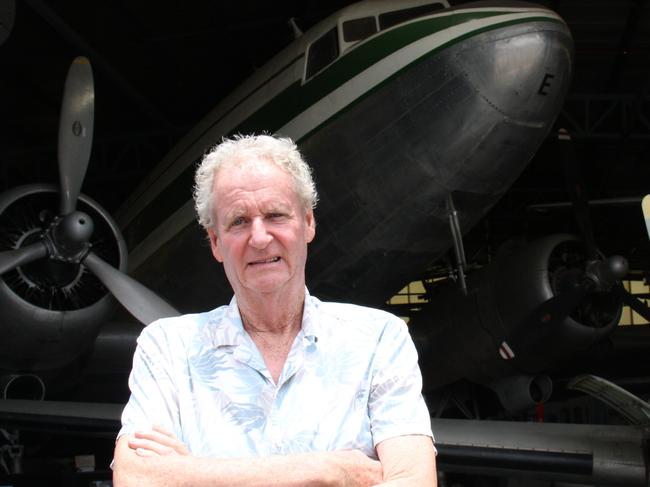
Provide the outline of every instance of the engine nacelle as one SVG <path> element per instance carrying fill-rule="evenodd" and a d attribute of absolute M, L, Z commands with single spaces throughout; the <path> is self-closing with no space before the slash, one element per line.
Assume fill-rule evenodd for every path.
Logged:
<path fill-rule="evenodd" d="M 451 282 L 443 287 L 413 320 L 410 330 L 419 352 L 425 390 L 432 390 L 462 378 L 490 386 L 510 376 L 534 376 L 551 368 L 609 334 L 618 323 L 622 306 L 614 296 L 607 292 L 590 293 L 575 307 L 569 316 L 549 317 L 547 321 L 530 319 L 542 304 L 560 293 L 567 283 L 583 275 L 586 262 L 585 252 L 581 243 L 569 235 L 553 235 L 525 245 L 508 244 L 499 251 L 494 261 L 482 269 L 471 274 L 468 280 L 468 295 L 463 295 L 458 286 Z"/>
<path fill-rule="evenodd" d="M 0 343 L 0 369 L 8 371 L 39 371 L 61 368 L 90 350 L 102 323 L 106 321 L 113 309 L 113 299 L 98 279 L 88 272 L 83 264 L 66 263 L 45 258 L 6 272 L 0 276 L 0 328 L 2 332 Z M 0 195 L 0 250 L 8 250 L 28 245 L 37 239 L 47 224 L 54 216 L 51 209 L 59 207 L 59 189 L 51 185 L 35 184 L 15 188 Z M 93 251 L 122 271 L 126 269 L 127 250 L 117 224 L 101 206 L 87 196 L 80 195 L 78 206 L 95 220 L 95 230 L 90 242 Z"/>

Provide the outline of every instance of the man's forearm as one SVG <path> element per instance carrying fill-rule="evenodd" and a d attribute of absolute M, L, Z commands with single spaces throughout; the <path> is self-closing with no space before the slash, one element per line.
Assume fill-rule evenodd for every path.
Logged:
<path fill-rule="evenodd" d="M 273 485 L 290 487 L 297 486 L 369 486 L 381 482 L 381 468 L 378 462 L 369 459 L 359 451 L 308 453 L 285 456 L 274 456 L 261 458 L 231 459 L 200 458 L 180 455 L 141 457 L 126 445 L 126 438 L 121 438 L 116 448 L 114 472 L 114 485 L 118 487 L 145 486 L 171 486 L 252 487 Z"/>
<path fill-rule="evenodd" d="M 392 438 L 379 443 L 377 447 L 377 452 L 383 468 L 383 482 L 378 485 L 389 487 L 435 487 L 437 484 L 435 451 L 430 437 L 419 435 L 407 435 Z"/>
<path fill-rule="evenodd" d="M 270 457 L 262 459 L 235 459 L 229 460 L 174 456 L 176 457 L 153 457 L 140 459 L 139 464 L 122 470 L 120 465 L 116 466 L 114 481 L 116 487 L 124 487 L 148 485 L 157 486 L 193 486 L 234 487 L 241 486 L 252 487 L 274 485 L 290 487 L 303 485 L 308 486 L 323 486 L 336 485 L 334 473 L 330 474 L 321 462 L 310 462 L 310 458 L 296 458 Z"/>

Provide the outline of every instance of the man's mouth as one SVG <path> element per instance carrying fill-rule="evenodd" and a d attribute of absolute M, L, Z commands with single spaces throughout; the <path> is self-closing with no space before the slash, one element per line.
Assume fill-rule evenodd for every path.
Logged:
<path fill-rule="evenodd" d="M 274 257 L 273 257 L 266 259 L 250 262 L 249 265 L 253 265 L 266 264 L 272 263 L 279 262 L 281 258 L 278 256 Z"/>

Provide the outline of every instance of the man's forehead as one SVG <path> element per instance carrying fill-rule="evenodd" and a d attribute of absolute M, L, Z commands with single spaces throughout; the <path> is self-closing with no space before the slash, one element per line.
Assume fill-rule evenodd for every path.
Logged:
<path fill-rule="evenodd" d="M 290 211 L 292 208 L 292 204 L 288 199 L 282 198 L 262 198 L 253 202 L 245 200 L 236 200 L 226 205 L 221 207 L 221 211 L 227 215 L 235 215 L 245 214 L 252 210 L 259 210 L 264 213 L 280 210 L 285 211 Z"/>
<path fill-rule="evenodd" d="M 250 181 L 254 178 L 260 179 L 285 180 L 292 186 L 291 176 L 285 169 L 271 161 L 257 158 L 240 161 L 236 160 L 227 162 L 218 169 L 213 180 L 213 191 L 217 193 L 224 189 L 243 187 L 249 186 Z"/>
<path fill-rule="evenodd" d="M 217 197 L 230 193 L 264 190 L 266 188 L 275 189 L 290 194 L 296 194 L 291 176 L 285 171 L 278 167 L 271 167 L 268 164 L 264 166 L 248 167 L 231 167 L 220 169 L 215 177 L 213 185 L 213 193 Z"/>
<path fill-rule="evenodd" d="M 248 159 L 241 164 L 229 162 L 218 170 L 214 181 L 213 196 L 214 208 L 228 214 L 247 211 L 251 204 L 258 205 L 265 210 L 271 210 L 279 207 L 290 208 L 294 205 L 299 203 L 299 197 L 294 187 L 293 180 L 286 170 L 271 161 L 256 159 Z"/>

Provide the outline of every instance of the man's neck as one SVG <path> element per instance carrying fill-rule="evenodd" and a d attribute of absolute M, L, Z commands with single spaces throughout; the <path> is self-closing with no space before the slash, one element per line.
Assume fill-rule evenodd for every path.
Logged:
<path fill-rule="evenodd" d="M 305 295 L 304 286 L 299 293 L 280 293 L 237 296 L 237 302 L 244 327 L 247 332 L 260 333 L 279 336 L 296 335 L 301 326 Z"/>
<path fill-rule="evenodd" d="M 237 296 L 237 301 L 244 328 L 256 345 L 262 356 L 274 382 L 278 384 L 280 376 L 293 342 L 301 328 L 305 295 L 303 287 L 302 294 L 297 294 L 295 299 L 288 299 L 278 293 L 272 296 L 264 296 L 260 299 L 253 299 Z"/>

